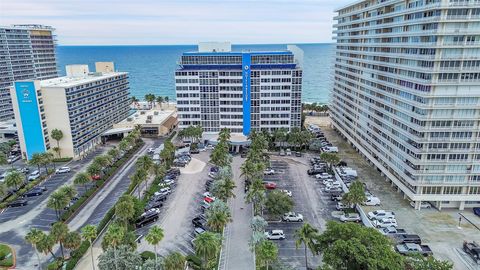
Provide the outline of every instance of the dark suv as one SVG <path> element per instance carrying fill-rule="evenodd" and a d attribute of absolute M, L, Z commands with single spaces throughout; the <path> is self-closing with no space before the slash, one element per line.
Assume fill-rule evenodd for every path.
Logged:
<path fill-rule="evenodd" d="M 28 201 L 24 199 L 19 199 L 17 200 L 16 200 L 8 204 L 9 207 L 15 207 L 24 206 L 28 204 Z"/>
<path fill-rule="evenodd" d="M 161 208 L 163 205 L 163 201 L 157 201 L 153 200 L 155 201 L 151 201 L 148 203 L 147 204 L 144 209 L 146 211 L 153 208 Z"/>
<path fill-rule="evenodd" d="M 146 212 L 146 213 L 138 218 L 135 222 L 136 228 L 140 228 L 144 226 L 154 222 L 158 220 L 159 216 L 159 214 L 155 212 Z"/>

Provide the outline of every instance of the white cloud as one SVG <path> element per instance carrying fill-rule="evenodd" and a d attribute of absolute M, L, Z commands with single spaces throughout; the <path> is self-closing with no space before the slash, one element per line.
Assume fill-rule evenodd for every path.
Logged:
<path fill-rule="evenodd" d="M 342 0 L 337 1 L 315 0 L 257 0 L 190 0 L 160 1 L 138 0 L 131 1 L 117 0 L 0 0 L 0 24 L 22 24 L 31 23 L 51 25 L 57 29 L 59 44 L 193 44 L 205 40 L 227 40 L 237 43 L 252 43 L 327 42 L 331 41 L 334 9 L 350 1 Z"/>

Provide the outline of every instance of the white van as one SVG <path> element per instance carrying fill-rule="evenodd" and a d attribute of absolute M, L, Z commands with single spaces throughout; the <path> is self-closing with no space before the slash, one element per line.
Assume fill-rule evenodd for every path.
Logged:
<path fill-rule="evenodd" d="M 338 153 L 338 147 L 330 146 L 324 146 L 326 147 L 322 147 L 322 151 L 328 153 Z"/>
<path fill-rule="evenodd" d="M 38 170 L 33 171 L 28 177 L 28 180 L 31 181 L 35 180 L 40 177 L 40 171 Z"/>
<path fill-rule="evenodd" d="M 365 200 L 364 205 L 371 206 L 375 206 L 380 205 L 380 200 L 379 198 L 374 196 L 369 196 L 371 197 L 367 197 L 366 202 Z"/>

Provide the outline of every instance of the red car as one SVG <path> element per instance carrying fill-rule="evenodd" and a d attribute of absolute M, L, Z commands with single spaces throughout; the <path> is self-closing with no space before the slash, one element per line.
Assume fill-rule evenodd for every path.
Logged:
<path fill-rule="evenodd" d="M 211 203 L 215 201 L 215 198 L 206 196 L 205 198 L 204 196 L 204 201 L 208 203 Z"/>
<path fill-rule="evenodd" d="M 94 175 L 92 175 L 91 178 L 93 180 L 100 180 L 101 179 L 100 175 L 96 174 Z"/>
<path fill-rule="evenodd" d="M 264 185 L 266 189 L 270 189 L 271 190 L 276 189 L 277 186 L 276 183 L 270 182 L 264 182 Z"/>

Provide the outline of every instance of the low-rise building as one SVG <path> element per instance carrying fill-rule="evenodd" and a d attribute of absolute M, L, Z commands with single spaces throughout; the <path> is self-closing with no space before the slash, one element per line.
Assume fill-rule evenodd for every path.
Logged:
<path fill-rule="evenodd" d="M 122 121 L 114 125 L 112 130 L 107 131 L 104 135 L 107 136 L 115 134 L 123 133 L 127 133 L 134 129 L 136 126 L 140 126 L 140 130 L 143 137 L 156 137 L 163 136 L 167 135 L 173 131 L 178 125 L 177 114 L 175 110 L 152 109 L 153 110 L 140 110 L 131 115 Z"/>
<path fill-rule="evenodd" d="M 11 95 L 18 131 L 18 135 L 23 158 L 29 159 L 35 153 L 41 153 L 57 147 L 57 143 L 51 136 L 52 130 L 57 129 L 63 132 L 63 137 L 58 143 L 60 156 L 77 158 L 90 150 L 97 144 L 101 142 L 101 137 L 103 133 L 128 116 L 129 106 L 129 92 L 128 73 L 114 71 L 114 65 L 110 62 L 96 63 L 96 72 L 90 72 L 87 65 L 72 65 L 66 67 L 67 75 L 63 77 L 39 81 L 17 81 L 11 89 Z"/>

